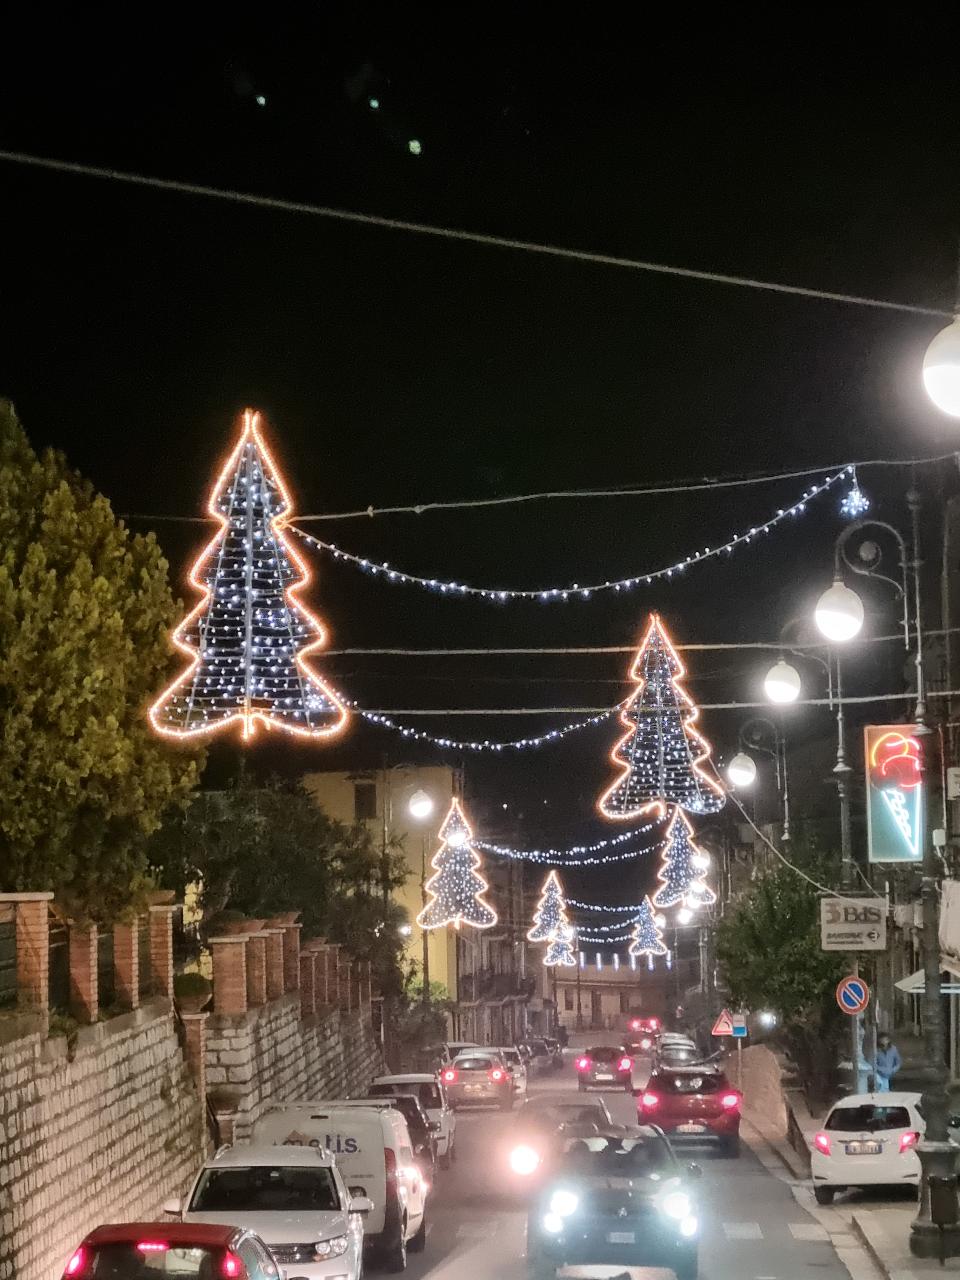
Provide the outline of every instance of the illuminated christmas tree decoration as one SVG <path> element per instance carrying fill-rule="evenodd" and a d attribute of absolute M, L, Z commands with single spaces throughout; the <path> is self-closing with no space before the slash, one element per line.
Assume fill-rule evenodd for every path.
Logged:
<path fill-rule="evenodd" d="M 692 826 L 681 809 L 676 808 L 668 824 L 662 865 L 658 872 L 660 887 L 653 895 L 652 903 L 656 907 L 665 908 L 679 904 L 692 909 L 713 904 L 717 898 L 702 878 L 710 857 L 694 843 Z"/>
<path fill-rule="evenodd" d="M 651 812 L 663 817 L 669 806 L 679 806 L 691 812 L 702 814 L 717 812 L 724 804 L 724 789 L 699 766 L 710 756 L 710 747 L 695 727 L 699 711 L 680 683 L 687 673 L 658 615 L 653 613 L 629 674 L 639 687 L 621 709 L 620 718 L 627 732 L 611 753 L 611 761 L 622 769 L 619 779 L 602 795 L 598 806 L 601 813 L 610 820 L 627 821 Z"/>
<path fill-rule="evenodd" d="M 258 414 L 247 409 L 243 416 L 241 433 L 212 490 L 207 509 L 220 527 L 191 569 L 190 582 L 202 596 L 172 636 L 173 645 L 191 660 L 189 666 L 160 696 L 149 711 L 152 725 L 159 734 L 185 738 L 210 734 L 239 723 L 244 740 L 252 737 L 258 724 L 308 737 L 333 736 L 343 728 L 349 715 L 340 698 L 311 670 L 306 657 L 326 644 L 325 628 L 297 597 L 310 581 L 306 566 L 282 535 L 293 508 L 287 489 L 263 439 Z"/>
<path fill-rule="evenodd" d="M 489 887 L 478 871 L 482 861 L 473 846 L 472 833 L 458 800 L 454 798 L 439 832 L 441 847 L 431 862 L 436 873 L 427 882 L 425 888 L 431 899 L 417 916 L 417 923 L 424 931 L 452 925 L 458 931 L 462 923 L 478 928 L 488 928 L 497 922 L 497 914 L 482 897 Z"/>
<path fill-rule="evenodd" d="M 527 935 L 528 940 L 535 942 L 550 941 L 560 929 L 569 925 L 562 887 L 556 870 L 549 873 L 542 887 L 540 900 L 534 914 L 533 924 Z"/>
<path fill-rule="evenodd" d="M 550 940 L 543 962 L 544 966 L 549 967 L 561 966 L 568 967 L 575 967 L 577 962 L 574 950 L 574 930 L 569 925 L 561 927 L 558 931 Z"/>

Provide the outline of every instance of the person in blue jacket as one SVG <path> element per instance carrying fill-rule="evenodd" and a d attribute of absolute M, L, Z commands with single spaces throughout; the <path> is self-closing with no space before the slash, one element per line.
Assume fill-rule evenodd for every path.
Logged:
<path fill-rule="evenodd" d="M 883 1032 L 879 1037 L 875 1065 L 876 1083 L 875 1087 L 877 1092 L 890 1092 L 892 1079 L 900 1071 L 902 1064 L 901 1056 L 897 1048 L 893 1043 L 889 1034 Z"/>

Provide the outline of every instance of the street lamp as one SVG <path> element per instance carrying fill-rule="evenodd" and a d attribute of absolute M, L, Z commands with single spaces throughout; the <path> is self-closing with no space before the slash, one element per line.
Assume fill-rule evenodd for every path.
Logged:
<path fill-rule="evenodd" d="M 431 816 L 435 808 L 433 797 L 423 789 L 419 789 L 410 796 L 407 805 L 407 810 L 410 816 L 417 821 L 423 822 Z M 426 929 L 421 929 L 422 953 L 422 1000 L 424 1004 L 429 1003 L 430 997 L 429 934 Z M 427 903 L 426 882 L 426 834 L 421 834 L 421 907 L 425 908 Z"/>
<path fill-rule="evenodd" d="M 863 603 L 858 595 L 844 584 L 838 576 L 832 586 L 819 597 L 815 610 L 815 619 L 817 627 L 827 640 L 835 644 L 844 644 L 855 638 L 862 628 L 864 617 Z"/>
<path fill-rule="evenodd" d="M 425 820 L 433 813 L 435 806 L 433 798 L 426 792 L 418 789 L 411 797 L 408 803 L 408 813 L 415 819 L 419 821 Z"/>
<path fill-rule="evenodd" d="M 801 677 L 796 668 L 781 658 L 767 673 L 764 680 L 764 692 L 770 702 L 780 705 L 792 704 L 797 699 L 801 690 Z"/>
<path fill-rule="evenodd" d="M 923 363 L 923 382 L 928 395 L 935 405 L 950 416 L 960 417 L 960 317 L 957 317 L 934 337 L 927 349 Z"/>
<path fill-rule="evenodd" d="M 736 787 L 745 788 L 750 786 L 754 783 L 757 773 L 756 762 L 747 754 L 741 751 L 731 759 L 726 770 L 729 781 Z"/>

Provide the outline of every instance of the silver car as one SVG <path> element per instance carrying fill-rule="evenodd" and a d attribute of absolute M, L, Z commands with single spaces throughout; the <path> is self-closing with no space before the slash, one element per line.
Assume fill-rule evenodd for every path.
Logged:
<path fill-rule="evenodd" d="M 505 1111 L 511 1110 L 514 1102 L 514 1089 L 513 1078 L 498 1051 L 494 1049 L 476 1049 L 464 1051 L 440 1072 L 440 1078 L 452 1107 L 456 1109 L 465 1106 L 494 1106 Z"/>

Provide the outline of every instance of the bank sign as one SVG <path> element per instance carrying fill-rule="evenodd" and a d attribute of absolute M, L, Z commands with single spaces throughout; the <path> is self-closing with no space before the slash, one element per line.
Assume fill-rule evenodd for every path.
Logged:
<path fill-rule="evenodd" d="M 881 951 L 886 949 L 886 904 L 884 898 L 851 898 L 823 897 L 820 903 L 821 949 L 825 951 L 847 952 L 862 951 Z"/>
<path fill-rule="evenodd" d="M 918 862 L 922 861 L 926 799 L 923 744 L 909 725 L 865 726 L 864 735 L 868 844 L 869 863 Z"/>

